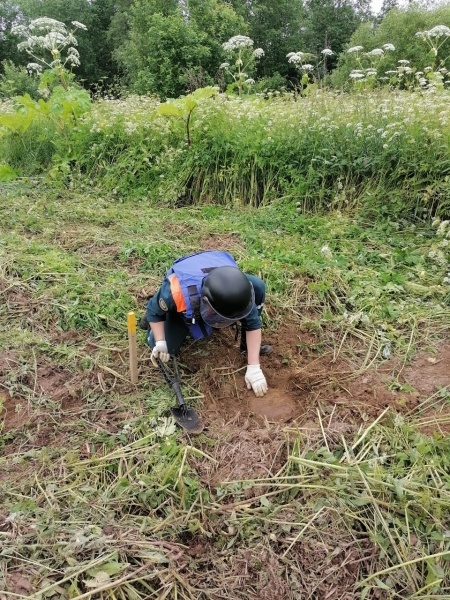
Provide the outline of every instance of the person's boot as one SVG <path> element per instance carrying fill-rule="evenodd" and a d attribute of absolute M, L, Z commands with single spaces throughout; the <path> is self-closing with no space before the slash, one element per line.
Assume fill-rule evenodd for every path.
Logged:
<path fill-rule="evenodd" d="M 260 356 L 262 356 L 267 355 L 271 353 L 273 348 L 272 345 L 268 344 L 261 344 L 260 351 Z M 247 353 L 247 345 L 245 336 L 245 332 L 243 332 L 241 336 L 240 347 L 240 352 L 243 353 Z"/>
<path fill-rule="evenodd" d="M 144 314 L 141 318 L 139 322 L 139 325 L 140 329 L 147 331 L 149 327 L 149 323 L 147 319 L 146 314 Z"/>

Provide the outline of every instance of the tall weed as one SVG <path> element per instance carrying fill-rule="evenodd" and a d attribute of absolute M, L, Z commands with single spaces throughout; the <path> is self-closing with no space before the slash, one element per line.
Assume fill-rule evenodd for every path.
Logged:
<path fill-rule="evenodd" d="M 447 126 L 450 114 L 446 93 L 428 92 L 413 94 L 405 92 L 369 91 L 346 95 L 323 91 L 296 100 L 291 96 L 268 99 L 230 98 L 224 94 L 202 101 L 192 114 L 189 125 L 189 144 L 186 140 L 186 128 L 183 120 L 163 117 L 157 99 L 135 96 L 124 100 L 103 100 L 95 104 L 92 114 L 87 114 L 70 130 L 52 138 L 55 145 L 54 163 L 62 162 L 70 167 L 71 175 L 120 195 L 145 197 L 154 203 L 175 206 L 203 203 L 217 203 L 229 206 L 259 206 L 283 197 L 299 203 L 302 210 L 312 211 L 352 209 L 364 203 L 367 209 L 382 214 L 399 213 L 416 217 L 449 215 L 450 135 Z M 8 162 L 8 152 L 3 144 L 3 160 Z"/>

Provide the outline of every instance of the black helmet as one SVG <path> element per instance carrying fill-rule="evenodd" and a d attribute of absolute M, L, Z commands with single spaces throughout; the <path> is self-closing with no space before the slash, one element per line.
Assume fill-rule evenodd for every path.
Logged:
<path fill-rule="evenodd" d="M 224 327 L 233 323 L 245 317 L 251 312 L 254 302 L 254 291 L 252 285 L 245 275 L 237 267 L 227 266 L 214 268 L 205 278 L 202 285 L 201 294 L 201 314 L 204 321 L 208 324 L 214 327 Z"/>

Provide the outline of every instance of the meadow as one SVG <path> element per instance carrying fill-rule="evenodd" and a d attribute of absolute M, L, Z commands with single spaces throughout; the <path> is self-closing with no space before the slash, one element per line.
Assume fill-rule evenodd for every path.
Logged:
<path fill-rule="evenodd" d="M 404 93 L 383 91 L 346 95 L 323 91 L 298 99 L 290 95 L 239 99 L 221 95 L 169 102 L 171 109 L 150 97 L 99 100 L 75 118 L 56 106 L 30 105 L 15 113 L 11 103 L 2 104 L 1 136 L 0 307 L 0 598 L 197 599 L 263 599 L 326 598 L 337 599 L 446 598 L 450 595 L 449 340 L 450 294 L 449 113 L 447 92 Z M 187 345 L 180 358 L 185 396 L 207 425 L 201 436 L 189 437 L 168 416 L 175 399 L 151 364 L 144 332 L 139 332 L 138 385 L 130 383 L 125 315 L 132 309 L 139 316 L 173 260 L 182 254 L 212 248 L 229 250 L 243 269 L 265 279 L 268 290 L 263 335 L 274 343 L 274 353 L 261 361 L 274 399 L 282 399 L 284 412 L 274 416 L 267 403 L 256 404 L 243 385 L 244 362 L 228 329 L 206 341 Z"/>

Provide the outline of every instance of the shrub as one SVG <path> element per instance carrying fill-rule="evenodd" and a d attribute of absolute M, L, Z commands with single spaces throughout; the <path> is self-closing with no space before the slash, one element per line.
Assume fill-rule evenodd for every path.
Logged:
<path fill-rule="evenodd" d="M 38 92 L 39 78 L 36 74 L 28 72 L 25 67 L 17 67 L 10 61 L 2 61 L 2 64 L 4 73 L 0 75 L 0 99 L 8 99 L 14 96 L 28 94 L 35 99 L 39 97 Z"/>

